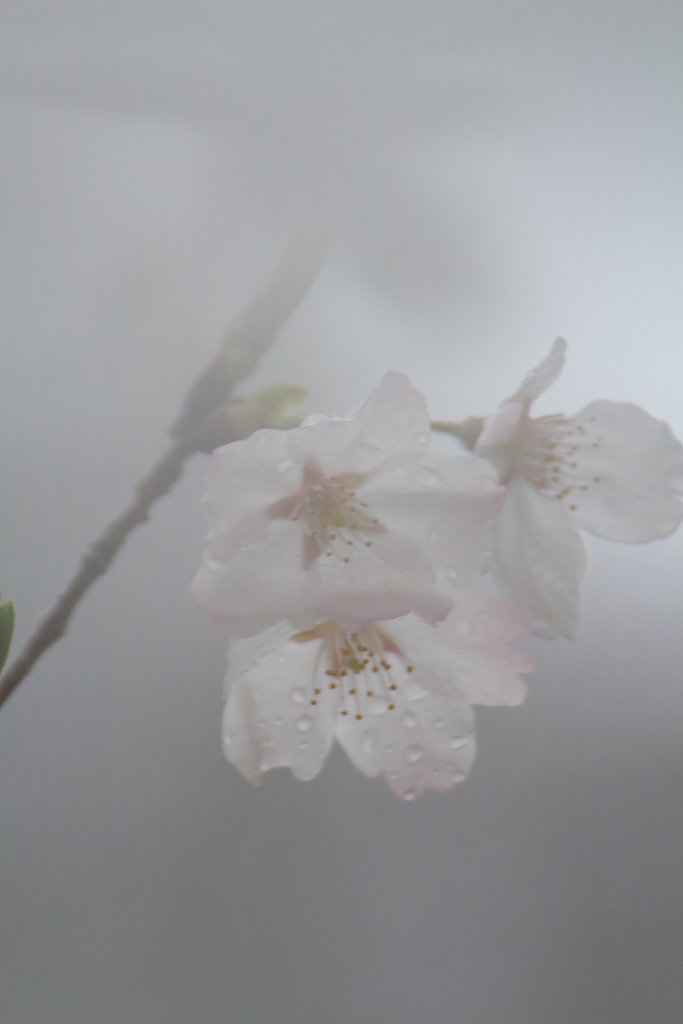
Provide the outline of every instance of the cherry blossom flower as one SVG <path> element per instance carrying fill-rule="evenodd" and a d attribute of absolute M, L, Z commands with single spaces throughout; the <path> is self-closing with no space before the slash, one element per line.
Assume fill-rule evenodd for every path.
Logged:
<path fill-rule="evenodd" d="M 307 780 L 318 775 L 335 737 L 358 770 L 371 777 L 382 775 L 396 794 L 409 801 L 428 788 L 446 791 L 468 776 L 476 751 L 471 704 L 516 705 L 523 700 L 527 690 L 519 674 L 531 670 L 529 660 L 509 642 L 529 632 L 525 616 L 509 606 L 484 595 L 454 590 L 449 618 L 433 627 L 412 614 L 391 620 L 368 622 L 351 631 L 330 619 L 306 631 L 297 632 L 285 621 L 252 638 L 231 641 L 222 734 L 226 756 L 250 782 L 258 783 L 264 771 L 287 765 L 298 779 Z"/>
<path fill-rule="evenodd" d="M 447 615 L 450 600 L 434 588 L 438 568 L 464 579 L 487 567 L 488 523 L 495 513 L 500 490 L 494 469 L 483 459 L 430 454 L 430 422 L 424 399 L 402 374 L 391 372 L 358 411 L 342 419 L 315 418 L 290 431 L 261 430 L 245 440 L 218 448 L 212 458 L 206 506 L 210 527 L 202 566 L 193 583 L 194 600 L 223 622 L 232 636 L 250 636 L 285 619 L 301 630 L 329 617 L 357 623 L 370 619 L 389 619 L 413 611 L 432 623 Z"/>
<path fill-rule="evenodd" d="M 633 404 L 594 400 L 575 416 L 551 415 L 533 419 L 528 414 L 533 401 L 558 378 L 564 363 L 566 342 L 558 337 L 547 357 L 525 379 L 517 392 L 485 420 L 473 451 L 496 465 L 506 490 L 501 509 L 494 525 L 494 566 L 504 594 L 527 613 L 537 635 L 575 637 L 578 620 L 580 583 L 586 568 L 586 551 L 579 527 L 611 541 L 644 542 L 670 535 L 683 519 L 683 506 L 677 496 L 683 494 L 683 449 L 667 425 Z"/>

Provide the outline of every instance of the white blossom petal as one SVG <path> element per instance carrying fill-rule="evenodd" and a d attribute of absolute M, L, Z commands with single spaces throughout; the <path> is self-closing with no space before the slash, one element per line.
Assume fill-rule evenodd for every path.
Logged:
<path fill-rule="evenodd" d="M 412 538 L 419 538 L 420 547 L 430 557 L 433 564 L 448 571 L 452 580 L 462 582 L 489 568 L 491 543 L 490 522 L 499 510 L 501 491 L 495 469 L 485 460 L 470 456 L 458 457 L 439 456 L 430 453 L 419 462 L 359 489 L 359 494 L 366 496 L 375 514 L 391 533 L 404 538 L 404 542 L 413 543 Z"/>
<path fill-rule="evenodd" d="M 301 480 L 301 466 L 296 467 L 288 456 L 286 432 L 275 430 L 259 430 L 245 440 L 234 442 L 216 449 L 209 460 L 208 491 L 204 501 L 205 513 L 211 526 L 207 541 L 213 556 L 225 558 L 242 547 L 264 539 L 267 523 L 264 513 L 268 507 L 296 490 Z"/>
<path fill-rule="evenodd" d="M 206 506 L 210 524 L 202 565 L 191 587 L 194 600 L 224 624 L 232 636 L 247 637 L 285 618 L 301 629 L 326 616 L 342 620 L 389 619 L 413 611 L 434 623 L 446 615 L 449 603 L 436 593 L 437 571 L 445 567 L 461 577 L 486 569 L 490 546 L 487 525 L 495 511 L 499 488 L 494 470 L 485 460 L 429 455 L 429 421 L 423 397 L 402 374 L 390 373 L 354 417 L 311 424 L 288 432 L 260 431 L 251 438 L 220 449 L 214 457 Z"/>
<path fill-rule="evenodd" d="M 524 478 L 519 477 L 512 480 L 505 494 L 502 509 L 495 522 L 494 557 L 495 571 L 505 597 L 527 614 L 534 632 L 545 637 L 565 636 L 574 639 L 578 625 L 580 585 L 587 563 L 585 547 L 572 512 L 556 500 L 542 495 L 535 486 Z"/>
<path fill-rule="evenodd" d="M 288 623 L 281 623 L 254 641 L 233 641 L 226 681 L 227 700 L 223 721 L 223 740 L 226 757 L 250 782 L 258 782 L 262 773 L 273 768 L 289 766 L 296 778 L 303 780 L 313 779 L 320 771 L 334 738 L 334 724 L 338 713 L 339 697 L 331 692 L 323 703 L 311 704 L 309 692 L 302 687 L 302 680 L 311 679 L 320 649 L 320 641 L 308 644 L 286 643 L 294 631 Z"/>
<path fill-rule="evenodd" d="M 386 778 L 392 791 L 405 800 L 413 800 L 427 789 L 445 791 L 467 778 L 476 753 L 476 744 L 473 732 L 473 712 L 468 704 L 435 696 L 415 686 L 398 700 L 394 709 L 375 716 L 371 715 L 359 720 L 350 714 L 337 720 L 336 738 L 356 767 L 371 778 L 380 775 Z"/>
<path fill-rule="evenodd" d="M 357 411 L 346 418 L 323 420 L 288 432 L 290 456 L 297 461 L 303 460 L 309 452 L 313 454 L 327 476 L 341 473 L 351 469 L 361 475 L 383 473 L 410 463 L 423 456 L 429 447 L 431 424 L 424 397 L 417 389 L 413 388 L 405 374 L 390 372 L 384 376 L 380 385 Z"/>
<path fill-rule="evenodd" d="M 529 371 L 512 400 L 517 401 L 527 406 L 535 399 L 539 397 L 560 375 L 564 366 L 567 343 L 563 338 L 557 337 L 549 353 L 538 366 Z"/>
<path fill-rule="evenodd" d="M 678 527 L 683 517 L 683 505 L 678 496 L 683 494 L 683 448 L 666 423 L 656 420 L 637 405 L 600 400 L 591 403 L 568 421 L 568 427 L 574 431 L 573 440 L 580 444 L 574 456 L 576 467 L 576 483 L 565 499 L 576 506 L 576 521 L 587 530 L 612 541 L 643 542 L 668 536 Z"/>
<path fill-rule="evenodd" d="M 463 590 L 451 591 L 453 604 L 448 617 L 433 628 L 413 615 L 382 624 L 383 631 L 397 644 L 414 668 L 412 679 L 417 685 L 437 695 L 470 703 L 513 706 L 523 702 L 528 689 L 519 674 L 531 671 L 533 667 L 525 652 L 509 643 L 529 634 L 529 625 L 525 615 L 510 605 L 481 594 Z"/>

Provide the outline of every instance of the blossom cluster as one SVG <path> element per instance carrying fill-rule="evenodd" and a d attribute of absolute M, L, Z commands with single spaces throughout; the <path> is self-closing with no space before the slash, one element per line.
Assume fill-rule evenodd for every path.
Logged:
<path fill-rule="evenodd" d="M 300 780 L 317 776 L 335 738 L 361 773 L 383 776 L 396 794 L 409 801 L 426 789 L 447 790 L 467 776 L 475 756 L 472 704 L 515 705 L 524 700 L 530 661 L 513 642 L 533 631 L 543 636 L 574 635 L 585 555 L 579 527 L 616 540 L 645 541 L 671 533 L 683 517 L 683 450 L 667 427 L 633 405 L 598 401 L 574 417 L 529 417 L 530 404 L 561 372 L 566 344 L 558 340 L 547 358 L 491 417 L 469 421 L 470 453 L 440 455 L 430 450 L 431 424 L 425 400 L 404 375 L 391 371 L 361 407 L 344 418 L 313 417 L 291 430 L 263 429 L 212 454 L 206 508 L 210 526 L 202 564 L 192 586 L 194 599 L 225 627 L 231 639 L 222 737 L 227 758 L 253 783 L 269 768 L 288 766 Z M 504 601 L 471 588 L 476 578 L 490 571 L 499 582 Z"/>

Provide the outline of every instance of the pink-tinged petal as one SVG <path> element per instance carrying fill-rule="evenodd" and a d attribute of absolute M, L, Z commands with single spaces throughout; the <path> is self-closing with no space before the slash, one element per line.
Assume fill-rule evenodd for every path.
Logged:
<path fill-rule="evenodd" d="M 374 777 L 378 775 L 385 777 L 392 791 L 405 800 L 413 800 L 427 789 L 446 791 L 467 777 L 476 754 L 476 744 L 472 728 L 473 716 L 471 707 L 467 704 L 434 696 L 414 686 L 398 700 L 394 709 L 364 716 L 359 720 L 351 713 L 337 719 L 336 738 L 354 765 L 367 776 Z"/>
<path fill-rule="evenodd" d="M 347 631 L 355 630 L 366 622 L 388 621 L 414 613 L 417 618 L 431 628 L 447 616 L 451 607 L 450 596 L 436 587 L 432 592 L 426 589 L 419 591 L 371 591 L 367 589 L 359 591 L 341 592 L 329 596 L 319 602 L 315 610 L 319 616 L 333 618 Z"/>
<path fill-rule="evenodd" d="M 303 780 L 312 779 L 319 773 L 333 741 L 335 721 L 339 706 L 339 695 L 329 692 L 323 702 L 311 704 L 313 672 L 320 649 L 320 640 L 304 644 L 288 643 L 293 631 L 288 623 L 281 623 L 257 639 L 232 642 L 226 681 L 227 700 L 223 722 L 223 740 L 226 757 L 249 781 L 258 782 L 262 773 L 273 768 L 289 766 L 296 778 Z"/>
<path fill-rule="evenodd" d="M 304 535 L 296 522 L 277 519 L 270 522 L 267 535 L 262 542 L 240 549 L 227 559 L 214 558 L 211 543 L 190 589 L 195 604 L 214 615 L 233 636 L 251 636 L 286 617 L 299 628 L 304 628 L 317 619 L 328 617 L 355 619 L 393 618 L 413 610 L 432 622 L 443 618 L 451 603 L 435 592 L 436 575 L 430 561 L 412 540 L 389 533 L 372 534 L 371 547 L 361 540 L 349 546 L 339 537 L 331 557 L 321 554 L 311 565 Z"/>
<path fill-rule="evenodd" d="M 451 593 L 453 604 L 448 617 L 434 628 L 420 621 L 413 615 L 383 625 L 383 629 L 414 667 L 411 679 L 424 689 L 437 695 L 470 703 L 513 706 L 523 702 L 528 689 L 519 674 L 531 671 L 533 666 L 524 652 L 509 642 L 529 634 L 529 624 L 524 614 L 507 604 L 477 593 L 455 589 Z"/>
<path fill-rule="evenodd" d="M 275 430 L 260 430 L 245 440 L 231 443 L 215 450 L 209 462 L 208 489 L 204 502 L 205 511 L 210 527 L 207 543 L 215 557 L 227 557 L 235 550 L 263 539 L 267 526 L 266 510 L 276 503 L 287 499 L 300 485 L 303 466 L 295 466 L 287 454 L 286 432 Z"/>
<path fill-rule="evenodd" d="M 508 401 L 495 412 L 484 419 L 482 430 L 475 444 L 475 453 L 484 458 L 489 458 L 490 450 L 504 444 L 513 439 L 517 432 L 523 409 L 522 403 L 515 401 Z"/>
<path fill-rule="evenodd" d="M 403 374 L 392 372 L 386 374 L 378 387 L 358 410 L 341 419 L 321 419 L 316 422 L 306 423 L 299 428 L 288 432 L 290 454 L 293 460 L 298 462 L 308 453 L 313 455 L 327 476 L 353 471 L 361 477 L 384 472 L 409 464 L 422 456 L 429 446 L 431 425 L 424 397 Z"/>
<path fill-rule="evenodd" d="M 261 542 L 238 550 L 226 559 L 214 558 L 210 540 L 201 566 L 191 585 L 191 595 L 196 604 L 223 622 L 231 635 L 244 636 L 253 635 L 285 618 L 293 618 L 297 611 L 314 607 L 319 595 L 319 576 L 305 568 L 304 536 L 297 524 L 287 520 L 271 520 L 267 534 Z"/>
<path fill-rule="evenodd" d="M 567 421 L 578 449 L 573 456 L 575 484 L 564 500 L 576 506 L 576 520 L 586 530 L 611 540 L 630 542 L 644 542 L 668 536 L 678 527 L 683 517 L 683 503 L 678 499 L 683 492 L 683 448 L 666 423 L 657 420 L 636 405 L 599 400 L 589 404 L 576 416 Z"/>
<path fill-rule="evenodd" d="M 548 637 L 564 636 L 574 639 L 578 625 L 580 586 L 587 564 L 586 550 L 573 514 L 557 500 L 544 496 L 525 478 L 515 478 L 510 484 L 504 497 L 502 509 L 494 524 L 494 559 L 495 571 L 505 597 L 527 614 L 533 631 L 538 635 Z"/>
<path fill-rule="evenodd" d="M 557 337 L 548 355 L 542 360 L 540 364 L 530 371 L 521 384 L 513 399 L 527 406 L 550 386 L 560 375 L 564 366 L 567 343 L 563 338 Z"/>
<path fill-rule="evenodd" d="M 379 387 L 372 393 L 354 416 L 356 432 L 342 456 L 349 467 L 360 473 L 379 473 L 405 465 L 426 453 L 431 439 L 431 423 L 424 396 L 410 382 L 404 374 L 392 371 L 384 375 Z"/>

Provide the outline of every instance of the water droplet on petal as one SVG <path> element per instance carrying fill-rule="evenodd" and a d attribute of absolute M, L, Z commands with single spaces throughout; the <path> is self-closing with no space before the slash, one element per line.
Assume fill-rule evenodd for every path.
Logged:
<path fill-rule="evenodd" d="M 380 715 L 386 712 L 390 703 L 385 697 L 374 696 L 368 700 L 367 705 L 369 713 L 376 715 Z"/>
<path fill-rule="evenodd" d="M 459 620 L 456 624 L 456 633 L 461 636 L 469 635 L 472 631 L 472 627 L 471 623 L 467 620 Z"/>
<path fill-rule="evenodd" d="M 404 801 L 411 801 L 416 799 L 417 794 L 414 790 L 410 789 L 401 794 Z"/>
<path fill-rule="evenodd" d="M 424 444 L 428 443 L 430 439 L 430 435 L 425 432 L 421 432 L 415 435 L 415 442 L 418 444 Z"/>
<path fill-rule="evenodd" d="M 309 742 L 308 740 L 302 739 L 302 740 L 298 741 L 296 745 L 299 750 L 304 750 L 308 748 L 309 746 Z"/>
<path fill-rule="evenodd" d="M 266 748 L 272 747 L 274 745 L 275 741 L 274 737 L 264 737 L 261 742 L 261 745 Z"/>
<path fill-rule="evenodd" d="M 454 783 L 458 783 L 462 781 L 466 778 L 466 772 L 463 770 L 456 770 L 452 776 L 452 780 Z"/>
<path fill-rule="evenodd" d="M 282 458 L 277 464 L 276 468 L 278 472 L 283 473 L 290 469 L 294 467 L 294 463 L 291 459 L 287 458 Z"/>
<path fill-rule="evenodd" d="M 293 689 L 290 695 L 291 700 L 297 704 L 301 704 L 305 703 L 306 699 L 305 691 L 302 688 L 298 687 Z"/>
<path fill-rule="evenodd" d="M 415 763 L 421 759 L 423 755 L 423 751 L 422 747 L 416 744 L 412 744 L 406 748 L 405 755 L 406 760 L 410 763 Z"/>
<path fill-rule="evenodd" d="M 306 715 L 302 715 L 296 720 L 295 727 L 299 732 L 306 732 L 310 730 L 313 725 L 313 721 L 310 717 Z"/>
<path fill-rule="evenodd" d="M 450 738 L 449 743 L 449 749 L 456 749 L 465 745 L 468 741 L 469 737 L 465 735 L 463 736 L 455 736 Z"/>
<path fill-rule="evenodd" d="M 433 726 L 435 730 L 440 730 L 444 728 L 445 723 L 443 719 L 438 718 L 434 720 Z"/>
<path fill-rule="evenodd" d="M 377 735 L 375 730 L 369 729 L 362 733 L 360 740 L 360 744 L 363 752 L 369 755 L 375 751 L 376 747 Z"/>
<path fill-rule="evenodd" d="M 413 728 L 417 726 L 418 722 L 417 717 L 411 712 L 406 712 L 402 718 L 402 723 L 405 728 Z"/>
<path fill-rule="evenodd" d="M 279 716 L 275 718 L 274 723 L 277 727 L 278 727 L 282 726 L 283 722 L 283 718 Z"/>

